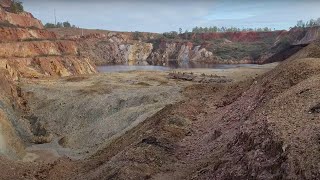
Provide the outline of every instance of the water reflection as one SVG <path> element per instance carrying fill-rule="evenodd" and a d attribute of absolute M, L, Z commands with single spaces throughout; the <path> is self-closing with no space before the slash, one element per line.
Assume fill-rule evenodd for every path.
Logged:
<path fill-rule="evenodd" d="M 262 65 L 254 64 L 208 64 L 192 62 L 187 63 L 183 63 L 183 61 L 180 65 L 177 61 L 169 61 L 167 66 L 173 69 L 190 69 L 194 68 L 215 69 L 228 69 L 232 68 L 247 67 L 259 67 Z"/>
<path fill-rule="evenodd" d="M 170 67 L 158 66 L 138 66 L 120 65 L 111 65 L 109 66 L 98 66 L 97 68 L 99 72 L 117 72 L 134 71 L 164 71 L 172 69 Z"/>
<path fill-rule="evenodd" d="M 133 65 L 135 66 L 123 65 L 118 65 L 98 66 L 97 68 L 99 72 L 116 72 L 137 71 L 165 71 L 173 69 L 188 69 L 197 68 L 218 69 L 228 69 L 232 68 L 247 67 L 258 68 L 262 65 L 252 64 L 210 64 L 190 63 L 185 63 L 179 64 L 175 61 L 169 61 L 169 63 L 165 66 L 152 66 L 154 65 L 143 66 Z"/>

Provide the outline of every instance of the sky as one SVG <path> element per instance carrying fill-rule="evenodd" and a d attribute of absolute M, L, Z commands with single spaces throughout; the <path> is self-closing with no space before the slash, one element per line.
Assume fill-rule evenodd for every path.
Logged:
<path fill-rule="evenodd" d="M 305 20 L 316 19 L 320 17 L 320 0 L 221 0 L 145 0 L 20 0 L 24 3 L 25 10 L 30 12 L 44 23 L 50 22 L 54 23 L 54 8 L 56 12 L 57 21 L 61 22 L 67 21 L 79 27 L 93 29 L 102 29 L 120 31 L 163 32 L 176 31 L 180 28 L 191 31 L 193 27 L 225 26 L 228 27 L 232 26 L 242 28 L 250 28 L 267 27 L 278 30 L 287 29 L 295 25 L 298 20 Z"/>

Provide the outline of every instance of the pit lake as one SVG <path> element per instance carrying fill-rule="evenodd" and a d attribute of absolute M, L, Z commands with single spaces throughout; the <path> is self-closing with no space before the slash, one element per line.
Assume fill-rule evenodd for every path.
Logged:
<path fill-rule="evenodd" d="M 132 66 L 126 65 L 116 65 L 98 66 L 97 68 L 99 72 L 118 72 L 137 71 L 166 71 L 176 69 L 228 69 L 244 67 L 257 68 L 258 68 L 262 65 L 254 64 L 196 64 L 198 65 L 182 66 L 179 67 L 175 66 L 158 66 L 148 65 L 144 66 L 136 65 Z"/>

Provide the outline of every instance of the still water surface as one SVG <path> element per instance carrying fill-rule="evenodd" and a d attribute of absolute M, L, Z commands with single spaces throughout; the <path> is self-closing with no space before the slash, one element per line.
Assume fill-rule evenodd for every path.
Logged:
<path fill-rule="evenodd" d="M 198 65 L 192 64 L 194 65 L 180 66 L 181 67 L 173 66 L 151 66 L 153 65 L 145 66 L 138 66 L 118 65 L 114 65 L 102 66 L 98 66 L 97 68 L 99 72 L 117 72 L 136 71 L 165 71 L 175 69 L 191 69 L 196 68 L 215 69 L 226 69 L 242 67 L 246 67 L 259 68 L 260 65 L 254 64 L 196 64 Z"/>

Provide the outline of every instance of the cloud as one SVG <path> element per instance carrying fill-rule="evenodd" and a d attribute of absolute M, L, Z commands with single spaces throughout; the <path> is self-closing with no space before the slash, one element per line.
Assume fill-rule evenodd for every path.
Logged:
<path fill-rule="evenodd" d="M 201 0 L 197 1 L 189 0 L 159 0 L 157 1 L 151 0 L 91 0 L 23 0 L 26 9 L 44 22 L 54 22 L 53 10 L 56 9 L 58 21 L 70 21 L 71 23 L 84 28 L 117 30 L 120 31 L 138 31 L 161 32 L 181 29 L 190 29 L 195 26 L 233 26 L 242 27 L 246 26 L 255 27 L 268 26 L 280 29 L 287 28 L 295 23 L 299 19 L 304 19 L 317 18 L 318 12 L 319 2 L 311 0 L 307 1 L 289 0 L 284 1 L 244 0 L 239 1 L 223 0 Z"/>

